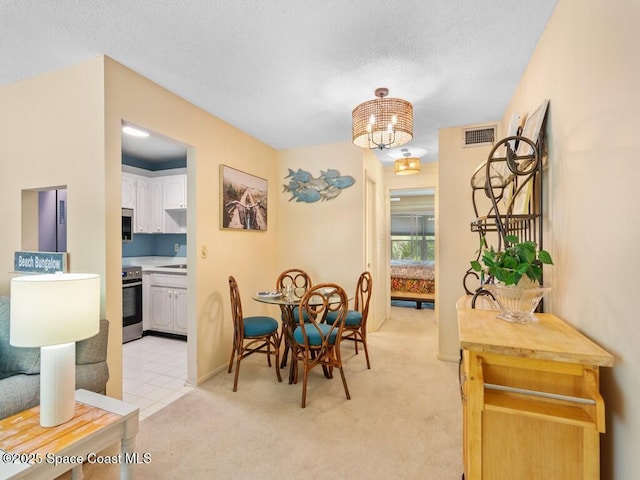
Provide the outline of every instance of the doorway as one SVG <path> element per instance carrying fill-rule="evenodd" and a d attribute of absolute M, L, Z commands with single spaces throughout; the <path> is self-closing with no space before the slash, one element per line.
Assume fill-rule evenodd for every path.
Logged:
<path fill-rule="evenodd" d="M 415 302 L 416 308 L 422 308 L 423 302 L 431 307 L 435 301 L 435 188 L 417 188 L 415 189 L 399 189 L 390 191 L 390 208 L 391 294 L 392 304 L 399 306 L 406 306 L 401 302 Z"/>
<path fill-rule="evenodd" d="M 188 353 L 196 346 L 194 328 L 189 325 L 187 239 L 188 234 L 187 213 L 187 161 L 189 146 L 143 127 L 123 121 L 122 146 L 122 176 L 123 206 L 132 210 L 134 227 L 131 241 L 123 241 L 122 254 L 122 269 L 141 268 L 143 337 L 123 344 L 123 396 L 130 401 L 140 405 L 142 417 L 148 416 L 188 391 L 191 376 L 190 359 L 196 357 Z"/>
<path fill-rule="evenodd" d="M 435 261 L 435 189 L 431 188 L 419 189 L 391 190 L 390 195 L 391 229 L 390 233 L 391 239 L 391 260 Z"/>

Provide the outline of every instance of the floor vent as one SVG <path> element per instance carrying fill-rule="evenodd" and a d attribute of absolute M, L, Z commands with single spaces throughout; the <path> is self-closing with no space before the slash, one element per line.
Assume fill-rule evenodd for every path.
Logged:
<path fill-rule="evenodd" d="M 463 147 L 468 147 L 492 145 L 494 143 L 496 135 L 496 126 L 474 128 L 464 129 L 463 132 Z"/>

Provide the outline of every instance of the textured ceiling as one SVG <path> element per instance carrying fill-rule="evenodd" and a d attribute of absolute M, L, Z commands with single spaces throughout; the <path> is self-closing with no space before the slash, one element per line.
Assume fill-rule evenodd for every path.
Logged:
<path fill-rule="evenodd" d="M 404 147 L 427 150 L 423 161 L 436 161 L 438 128 L 493 121 L 500 119 L 558 0 L 266 0 L 109 0 L 0 0 L 0 43 L 2 50 L 0 86 L 78 63 L 103 53 L 205 110 L 277 149 L 351 141 L 351 109 L 362 102 L 373 98 L 376 87 L 389 87 L 390 96 L 407 99 L 414 104 L 414 140 Z M 385 163 L 398 155 L 398 149 L 378 154 Z"/>

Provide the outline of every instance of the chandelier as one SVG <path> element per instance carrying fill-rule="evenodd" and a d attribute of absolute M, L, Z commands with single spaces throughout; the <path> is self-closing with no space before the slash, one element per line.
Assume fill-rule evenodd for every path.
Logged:
<path fill-rule="evenodd" d="M 396 98 L 388 98 L 388 88 L 378 88 L 375 92 L 376 99 L 367 101 L 354 108 L 352 112 L 352 140 L 355 145 L 363 148 L 378 149 L 382 150 L 406 144 L 413 138 L 413 107 L 411 103 L 405 100 Z"/>
<path fill-rule="evenodd" d="M 404 158 L 398 159 L 395 162 L 395 173 L 398 175 L 405 175 L 416 174 L 420 172 L 421 164 L 420 159 L 416 157 L 411 157 L 410 152 L 406 149 L 402 149 L 403 154 Z"/>

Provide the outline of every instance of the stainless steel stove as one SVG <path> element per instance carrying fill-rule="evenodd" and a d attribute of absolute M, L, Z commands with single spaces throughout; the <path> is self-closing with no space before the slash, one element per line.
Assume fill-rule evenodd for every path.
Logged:
<path fill-rule="evenodd" d="M 141 338 L 143 329 L 142 320 L 142 269 L 138 266 L 122 266 L 122 273 L 123 301 L 123 343 Z"/>

